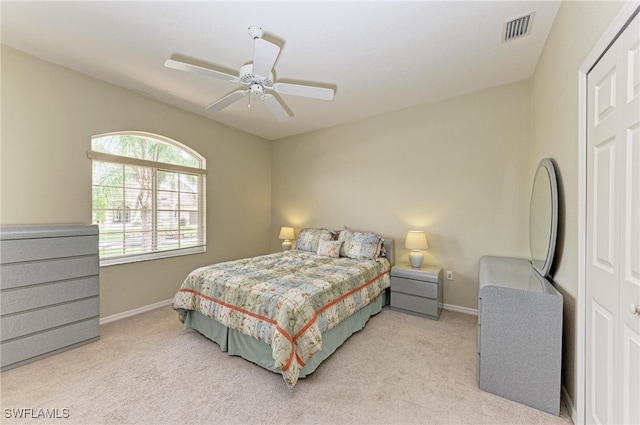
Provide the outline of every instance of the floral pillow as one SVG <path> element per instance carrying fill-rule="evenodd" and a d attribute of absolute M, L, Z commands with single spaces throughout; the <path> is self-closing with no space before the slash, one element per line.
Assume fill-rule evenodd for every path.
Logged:
<path fill-rule="evenodd" d="M 307 251 L 317 253 L 320 240 L 332 240 L 332 233 L 330 230 L 323 228 L 305 228 L 300 231 L 296 244 L 296 250 Z"/>
<path fill-rule="evenodd" d="M 331 240 L 320 240 L 319 242 L 317 254 L 321 256 L 327 256 L 333 258 L 338 258 L 340 250 L 342 243 L 341 241 Z"/>
<path fill-rule="evenodd" d="M 384 239 L 372 232 L 358 231 L 350 229 L 345 229 L 340 232 L 338 240 L 343 243 L 340 249 L 340 256 L 357 259 L 375 259 L 379 257 L 381 249 Z"/>

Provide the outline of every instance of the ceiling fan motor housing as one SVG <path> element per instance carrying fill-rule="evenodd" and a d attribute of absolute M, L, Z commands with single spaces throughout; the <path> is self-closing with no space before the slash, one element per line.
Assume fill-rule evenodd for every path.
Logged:
<path fill-rule="evenodd" d="M 253 71 L 253 64 L 249 63 L 241 67 L 239 71 L 239 75 L 241 83 L 245 85 L 250 87 L 255 84 L 259 84 L 263 87 L 271 88 L 273 85 L 273 73 L 270 73 L 269 78 L 263 78 L 254 74 Z"/>

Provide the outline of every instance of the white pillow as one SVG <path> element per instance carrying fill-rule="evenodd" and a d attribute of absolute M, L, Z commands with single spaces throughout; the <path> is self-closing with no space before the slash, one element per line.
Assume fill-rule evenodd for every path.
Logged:
<path fill-rule="evenodd" d="M 338 258 L 342 241 L 328 240 L 320 240 L 318 247 L 317 254 L 322 256 L 326 256 L 334 258 Z"/>

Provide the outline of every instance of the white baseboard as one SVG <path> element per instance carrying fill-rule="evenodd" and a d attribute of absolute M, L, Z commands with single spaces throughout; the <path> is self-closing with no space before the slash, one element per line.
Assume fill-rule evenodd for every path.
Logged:
<path fill-rule="evenodd" d="M 479 310 L 470 308 L 458 306 L 457 305 L 445 304 L 443 302 L 442 307 L 444 309 L 458 312 L 477 316 L 478 315 L 478 311 Z"/>
<path fill-rule="evenodd" d="M 133 316 L 162 307 L 169 305 L 172 300 L 171 299 L 138 308 L 120 313 L 108 316 L 100 319 L 100 325 L 101 325 Z"/>
<path fill-rule="evenodd" d="M 561 393 L 563 402 L 564 402 L 567 409 L 574 424 L 578 424 L 577 419 L 577 413 L 574 405 L 569 394 L 568 393 L 564 385 L 562 385 L 561 388 Z"/>

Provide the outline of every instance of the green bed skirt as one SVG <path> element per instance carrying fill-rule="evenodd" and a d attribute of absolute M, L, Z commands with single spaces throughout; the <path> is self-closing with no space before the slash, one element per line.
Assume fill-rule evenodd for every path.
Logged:
<path fill-rule="evenodd" d="M 185 329 L 194 329 L 219 345 L 221 350 L 231 355 L 240 356 L 272 372 L 281 373 L 275 367 L 271 348 L 267 343 L 257 340 L 238 331 L 231 329 L 200 313 L 188 310 L 184 324 Z M 348 318 L 332 329 L 322 334 L 323 342 L 323 349 L 312 356 L 300 372 L 300 378 L 303 378 L 315 371 L 322 361 L 327 358 L 354 333 L 362 330 L 370 317 L 380 312 L 387 303 L 387 292 L 383 292 L 377 299 Z"/>

